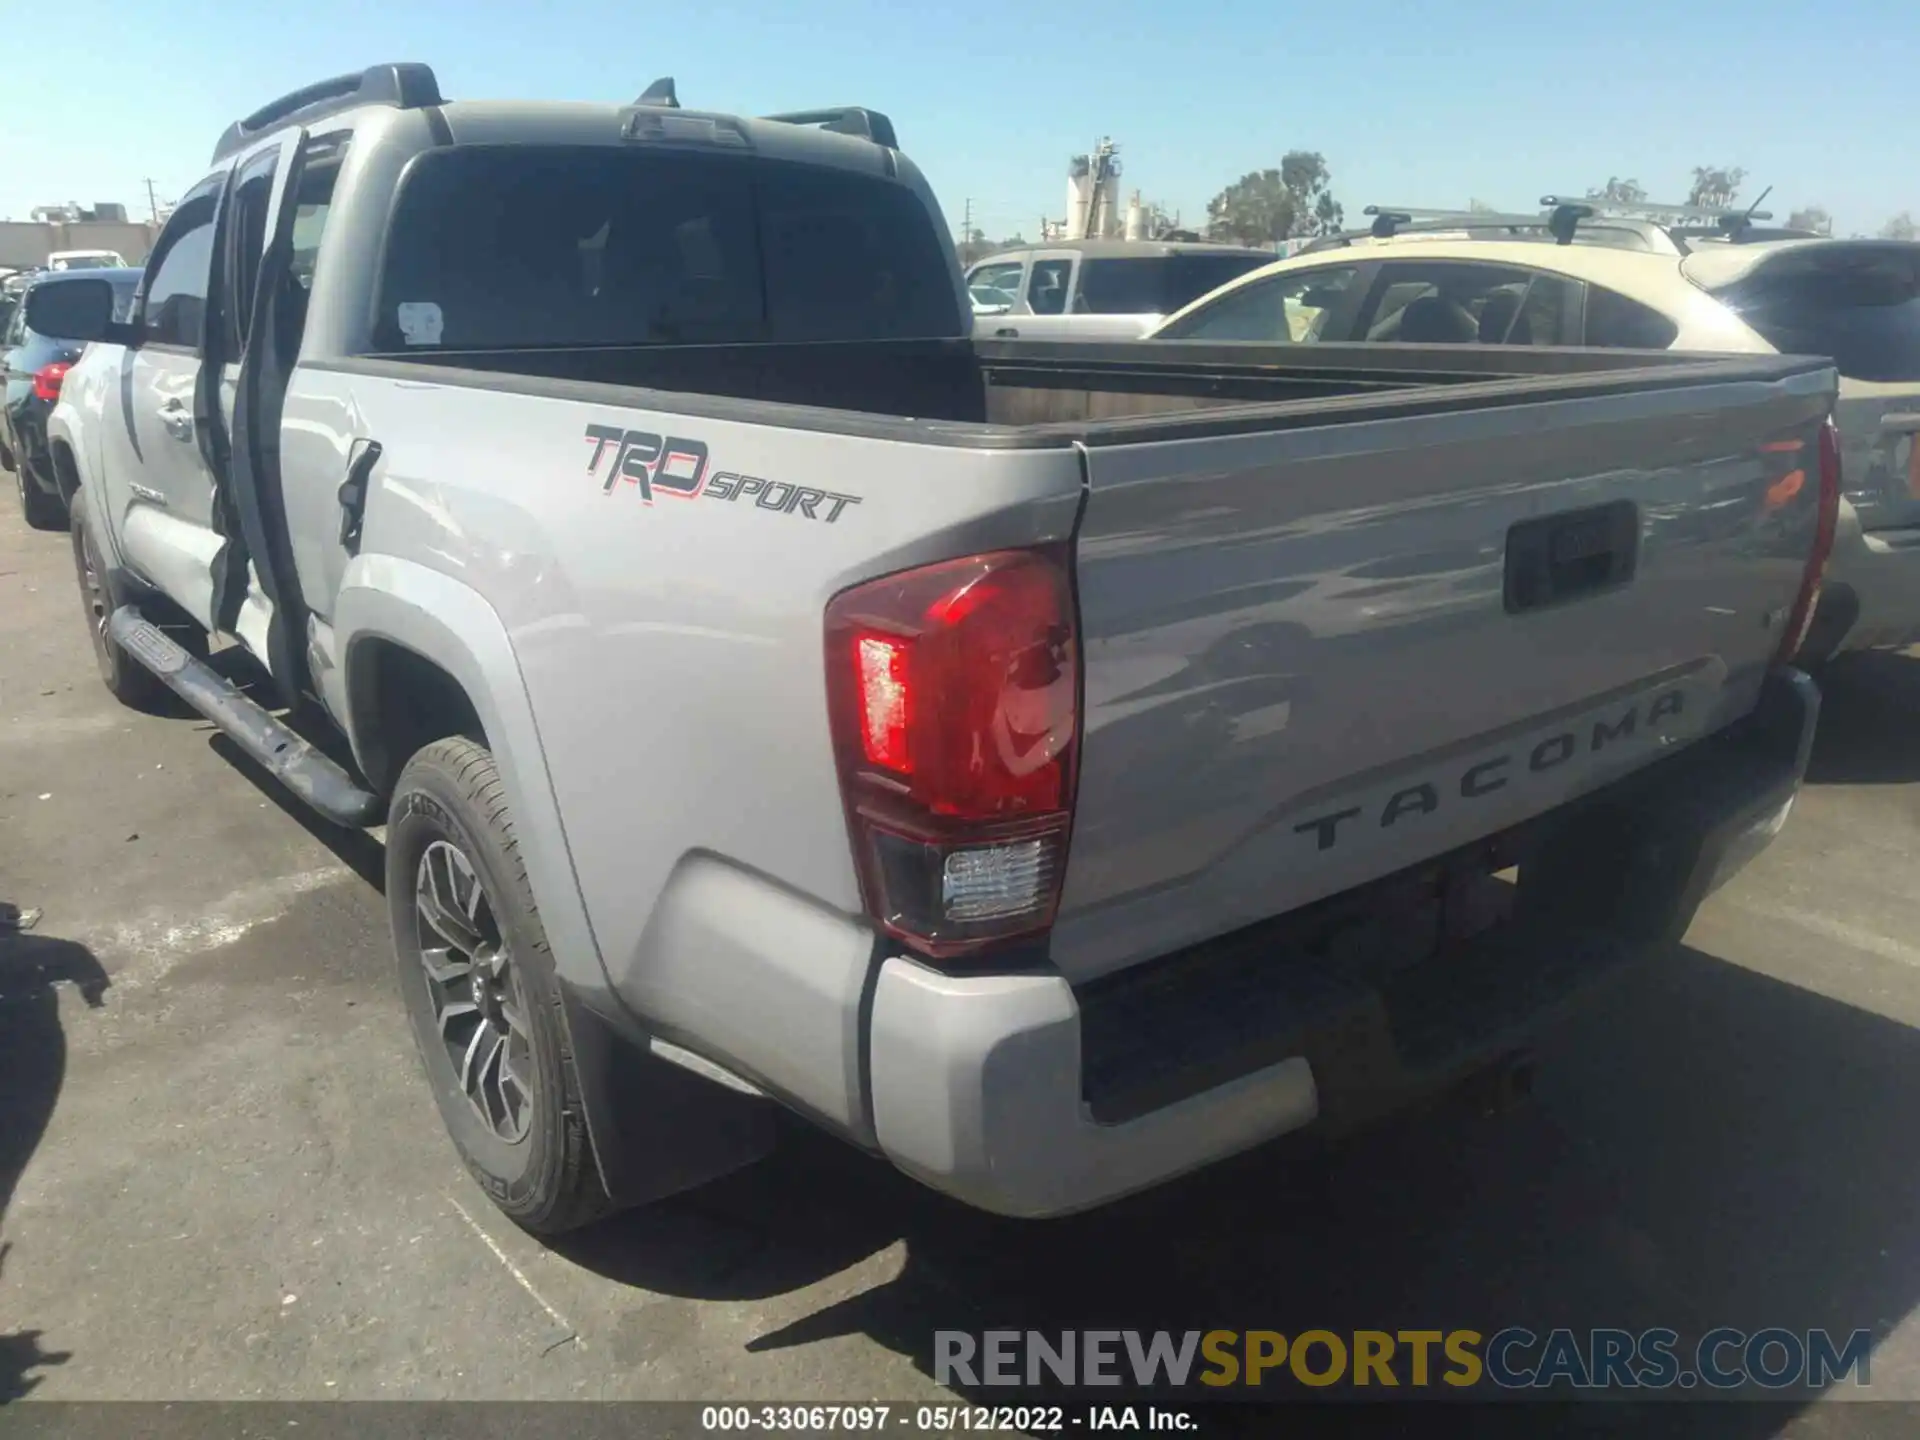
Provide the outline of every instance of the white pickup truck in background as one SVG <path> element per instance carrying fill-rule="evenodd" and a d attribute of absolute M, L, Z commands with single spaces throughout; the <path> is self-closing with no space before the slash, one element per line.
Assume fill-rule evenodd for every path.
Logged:
<path fill-rule="evenodd" d="M 965 277 L 975 318 L 975 334 L 982 338 L 1052 340 L 1079 339 L 1130 340 L 1143 336 L 1164 318 L 1217 288 L 1274 260 L 1270 252 L 1226 245 L 1191 242 L 1098 239 L 1062 242 L 1001 252 L 972 265 Z"/>

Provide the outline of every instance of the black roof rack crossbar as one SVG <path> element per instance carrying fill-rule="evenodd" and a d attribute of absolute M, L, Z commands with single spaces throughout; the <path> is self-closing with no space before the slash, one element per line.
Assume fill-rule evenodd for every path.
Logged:
<path fill-rule="evenodd" d="M 762 117 L 769 121 L 813 126 L 833 132 L 864 138 L 889 149 L 899 149 L 892 121 L 885 114 L 860 107 L 830 107 L 816 110 L 778 114 Z"/>
<path fill-rule="evenodd" d="M 305 124 L 355 108 L 377 105 L 403 109 L 426 108 L 444 103 L 434 73 L 427 65 L 415 63 L 389 63 L 319 81 L 283 96 L 229 126 L 214 150 L 213 163 L 220 161 L 264 134 L 286 125 Z"/>

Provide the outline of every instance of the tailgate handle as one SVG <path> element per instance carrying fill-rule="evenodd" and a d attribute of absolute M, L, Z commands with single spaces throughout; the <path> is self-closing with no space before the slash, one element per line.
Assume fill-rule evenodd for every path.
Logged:
<path fill-rule="evenodd" d="M 1635 573 L 1640 526 L 1637 508 L 1630 500 L 1523 521 L 1512 526 L 1506 535 L 1505 608 L 1510 613 L 1546 607 L 1601 593 L 1629 584 Z"/>

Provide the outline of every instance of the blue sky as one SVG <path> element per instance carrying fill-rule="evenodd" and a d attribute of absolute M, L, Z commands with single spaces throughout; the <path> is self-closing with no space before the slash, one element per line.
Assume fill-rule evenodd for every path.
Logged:
<path fill-rule="evenodd" d="M 1831 0 L 1821 7 L 1770 0 L 1640 0 L 1282 5 L 1238 0 L 1182 5 L 1144 0 L 984 0 L 962 7 L 873 0 L 620 4 L 605 0 L 338 0 L 310 4 L 231 0 L 105 0 L 69 26 L 57 3 L 8 3 L 8 115 L 28 118 L 0 159 L 0 215 L 21 218 L 37 203 L 120 200 L 144 214 L 146 177 L 169 200 L 194 182 L 224 125 L 268 99 L 316 78 L 389 59 L 430 62 L 449 97 L 631 99 L 658 74 L 674 74 L 683 104 L 751 113 L 855 102 L 888 112 L 958 227 L 965 202 L 994 239 L 1062 214 L 1066 159 L 1106 133 L 1121 145 L 1123 183 L 1198 222 L 1212 193 L 1294 147 L 1323 151 L 1351 220 L 1367 202 L 1533 208 L 1541 194 L 1633 176 L 1658 200 L 1683 199 L 1693 164 L 1739 164 L 1750 172 L 1746 199 L 1771 182 L 1770 210 L 1820 202 L 1835 215 L 1839 233 L 1875 230 L 1896 211 L 1920 212 L 1920 13 L 1913 0 Z"/>

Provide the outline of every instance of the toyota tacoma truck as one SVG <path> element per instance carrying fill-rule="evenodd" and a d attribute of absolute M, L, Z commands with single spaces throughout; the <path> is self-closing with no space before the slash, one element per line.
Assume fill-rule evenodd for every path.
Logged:
<path fill-rule="evenodd" d="M 402 990 L 432 1089 L 460 1155 L 507 1216 L 544 1234 L 696 1185 L 765 1154 L 783 1106 L 973 1206 L 1036 1217 L 1091 1207 L 1313 1123 L 1339 1128 L 1497 1063 L 1549 1012 L 1681 931 L 1701 899 L 1779 830 L 1798 788 L 1817 714 L 1812 682 L 1785 664 L 1812 614 L 1835 511 L 1834 370 L 1825 360 L 1562 349 L 979 341 L 945 220 L 884 116 L 853 107 L 755 119 L 683 110 L 664 81 L 630 105 L 447 102 L 426 66 L 390 64 L 307 87 L 232 125 L 158 238 L 130 318 L 116 322 L 107 280 L 35 288 L 29 324 L 86 343 L 50 423 L 91 639 L 106 686 L 136 706 L 171 689 L 333 825 L 385 828 L 386 892 Z"/>

